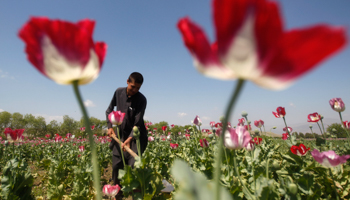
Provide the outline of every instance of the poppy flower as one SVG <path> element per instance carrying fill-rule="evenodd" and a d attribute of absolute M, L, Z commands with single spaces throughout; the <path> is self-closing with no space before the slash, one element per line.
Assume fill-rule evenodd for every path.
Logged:
<path fill-rule="evenodd" d="M 79 151 L 82 152 L 86 149 L 85 148 L 84 146 L 79 146 Z"/>
<path fill-rule="evenodd" d="M 103 189 L 102 190 L 104 194 L 110 197 L 113 197 L 117 195 L 120 190 L 121 189 L 119 185 L 111 186 L 113 185 L 104 185 Z"/>
<path fill-rule="evenodd" d="M 344 121 L 343 124 L 346 129 L 350 129 L 350 121 Z"/>
<path fill-rule="evenodd" d="M 334 151 L 330 150 L 331 151 L 320 152 L 316 149 L 314 149 L 311 153 L 311 154 L 316 161 L 325 167 L 329 168 L 338 166 L 340 164 L 346 163 L 347 159 L 349 159 L 350 157 L 350 155 L 345 155 L 341 156 L 337 155 Z"/>
<path fill-rule="evenodd" d="M 186 139 L 190 139 L 190 134 L 185 134 Z"/>
<path fill-rule="evenodd" d="M 245 147 L 247 151 L 253 151 L 255 147 L 255 142 L 253 141 L 249 141 L 249 142 L 246 147 Z"/>
<path fill-rule="evenodd" d="M 301 156 L 305 156 L 308 150 L 309 152 L 310 148 L 306 148 L 304 144 L 301 144 L 298 146 L 293 145 L 291 148 L 291 152 L 296 155 Z"/>
<path fill-rule="evenodd" d="M 198 115 L 197 115 L 193 121 L 193 125 L 194 124 L 198 126 L 201 126 L 202 125 L 202 121 L 200 119 Z"/>
<path fill-rule="evenodd" d="M 150 136 L 149 135 L 148 140 L 149 142 L 153 142 L 154 141 L 154 137 Z"/>
<path fill-rule="evenodd" d="M 255 137 L 254 139 L 254 143 L 257 145 L 261 144 L 262 140 L 262 138 Z"/>
<path fill-rule="evenodd" d="M 283 133 L 282 135 L 282 139 L 285 140 L 287 140 L 289 136 L 288 133 Z"/>
<path fill-rule="evenodd" d="M 170 143 L 170 147 L 173 149 L 177 149 L 179 145 L 174 143 Z"/>
<path fill-rule="evenodd" d="M 279 107 L 275 110 L 278 112 L 272 112 L 275 116 L 277 118 L 282 118 L 286 115 L 285 108 L 283 107 Z"/>
<path fill-rule="evenodd" d="M 254 124 L 256 127 L 260 128 L 264 125 L 264 121 L 260 120 L 256 120 L 255 119 Z"/>
<path fill-rule="evenodd" d="M 251 142 L 251 137 L 248 131 L 242 126 L 238 126 L 237 128 L 228 128 L 225 133 L 224 138 L 224 144 L 227 148 L 232 149 L 241 149 L 247 146 L 250 140 Z"/>
<path fill-rule="evenodd" d="M 209 142 L 204 138 L 202 139 L 200 139 L 200 146 L 204 148 L 208 147 L 209 146 Z"/>
<path fill-rule="evenodd" d="M 330 105 L 333 110 L 337 112 L 343 112 L 345 109 L 345 105 L 341 98 L 332 98 L 329 102 Z"/>
<path fill-rule="evenodd" d="M 123 124 L 122 123 L 125 116 L 125 113 L 124 113 L 120 111 L 113 111 L 108 115 L 108 119 L 112 124 L 117 125 Z"/>
<path fill-rule="evenodd" d="M 168 126 L 162 126 L 162 130 L 165 131 L 166 131 L 167 127 Z"/>
<path fill-rule="evenodd" d="M 315 113 L 309 114 L 308 117 L 308 122 L 317 122 L 321 119 L 321 115 L 316 112 Z"/>
<path fill-rule="evenodd" d="M 240 126 L 244 126 L 245 120 L 244 118 L 242 118 L 237 120 L 240 122 L 236 125 Z"/>
<path fill-rule="evenodd" d="M 226 80 L 230 80 L 239 78 L 251 81 L 264 88 L 273 89 L 283 89 L 289 85 L 302 75 L 316 67 L 316 65 L 346 45 L 346 33 L 345 28 L 335 28 L 325 25 L 318 25 L 301 29 L 294 29 L 285 32 L 279 6 L 277 2 L 263 0 L 247 1 L 231 0 L 213 0 L 213 13 L 216 41 L 211 44 L 201 27 L 193 22 L 187 17 L 180 19 L 177 26 L 181 33 L 185 44 L 194 59 L 194 65 L 198 71 L 208 77 Z"/>
<path fill-rule="evenodd" d="M 19 36 L 25 43 L 25 51 L 30 62 L 42 74 L 59 84 L 71 84 L 77 80 L 79 85 L 87 84 L 95 80 L 98 76 L 102 66 L 106 53 L 107 45 L 103 42 L 94 42 L 92 36 L 95 24 L 94 20 L 85 19 L 76 23 L 60 20 L 51 20 L 45 17 L 33 17 L 19 30 Z"/>
<path fill-rule="evenodd" d="M 214 128 L 215 126 L 215 122 L 213 121 L 212 120 L 209 124 L 211 128 Z"/>
<path fill-rule="evenodd" d="M 283 131 L 287 132 L 287 129 L 290 134 L 293 130 L 291 127 L 286 127 L 288 128 L 284 127 L 283 130 Z"/>

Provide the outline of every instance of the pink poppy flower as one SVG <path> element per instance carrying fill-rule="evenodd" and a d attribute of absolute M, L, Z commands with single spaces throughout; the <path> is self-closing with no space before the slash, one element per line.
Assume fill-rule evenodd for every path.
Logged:
<path fill-rule="evenodd" d="M 308 117 L 308 122 L 317 122 L 321 119 L 321 115 L 316 112 L 315 113 L 309 114 Z"/>
<path fill-rule="evenodd" d="M 262 142 L 262 138 L 255 137 L 254 139 L 254 143 L 257 145 L 261 144 Z"/>
<path fill-rule="evenodd" d="M 282 135 L 282 139 L 285 140 L 287 140 L 289 136 L 288 133 L 283 133 Z"/>
<path fill-rule="evenodd" d="M 174 143 L 170 143 L 170 147 L 173 149 L 177 149 L 179 145 Z"/>
<path fill-rule="evenodd" d="M 260 120 L 256 120 L 255 119 L 254 124 L 256 127 L 260 128 L 264 125 L 264 121 Z"/>
<path fill-rule="evenodd" d="M 325 25 L 319 25 L 302 29 L 296 29 L 288 31 L 284 31 L 283 21 L 280 15 L 280 10 L 277 2 L 262 0 L 257 1 L 221 0 L 213 0 L 213 13 L 216 41 L 211 44 L 201 27 L 194 23 L 187 17 L 180 19 L 177 25 L 183 37 L 184 43 L 194 59 L 194 64 L 197 70 L 208 77 L 227 80 L 239 78 L 249 80 L 264 88 L 273 89 L 283 89 L 289 85 L 302 75 L 316 67 L 316 65 L 346 45 L 346 33 L 344 28 L 335 28 Z"/>
<path fill-rule="evenodd" d="M 283 131 L 287 132 L 287 130 L 288 130 L 289 134 L 290 133 L 294 130 L 290 127 L 285 128 L 287 127 L 285 127 L 284 126 Z M 288 128 L 288 129 L 287 129 L 287 128 Z"/>
<path fill-rule="evenodd" d="M 244 127 L 246 130 L 252 130 L 251 125 L 247 126 L 249 125 L 244 125 Z M 249 128 L 250 129 L 248 129 L 248 128 Z"/>
<path fill-rule="evenodd" d="M 341 98 L 332 98 L 329 102 L 330 105 L 333 110 L 337 112 L 343 112 L 345 109 L 345 105 Z"/>
<path fill-rule="evenodd" d="M 198 115 L 194 118 L 193 123 L 194 125 L 201 126 L 202 125 L 202 121 L 200 119 Z"/>
<path fill-rule="evenodd" d="M 66 136 L 67 138 L 71 138 L 72 136 L 72 134 L 71 133 L 67 133 Z"/>
<path fill-rule="evenodd" d="M 167 127 L 168 126 L 162 126 L 162 130 L 165 131 L 166 131 Z"/>
<path fill-rule="evenodd" d="M 240 149 L 246 147 L 249 142 L 252 139 L 248 131 L 242 126 L 238 126 L 236 129 L 232 128 L 228 128 L 225 133 L 224 138 L 224 143 L 227 148 L 232 149 Z"/>
<path fill-rule="evenodd" d="M 91 128 L 91 130 L 94 130 L 95 126 L 96 125 L 92 125 Z"/>
<path fill-rule="evenodd" d="M 291 150 L 292 153 L 299 156 L 305 156 L 308 150 L 309 152 L 310 148 L 306 148 L 304 144 L 301 144 L 298 146 L 293 145 L 290 150 Z"/>
<path fill-rule="evenodd" d="M 208 147 L 209 146 L 209 142 L 204 138 L 202 139 L 200 139 L 200 146 L 204 148 Z"/>
<path fill-rule="evenodd" d="M 113 197 L 117 195 L 120 190 L 121 189 L 119 185 L 111 186 L 113 185 L 104 185 L 103 189 L 102 190 L 104 194 L 110 197 Z"/>
<path fill-rule="evenodd" d="M 278 112 L 272 112 L 275 116 L 277 118 L 281 118 L 285 116 L 286 115 L 285 108 L 283 107 L 279 107 L 275 110 Z"/>
<path fill-rule="evenodd" d="M 18 141 L 17 140 L 22 138 L 22 135 L 25 129 L 14 129 L 16 130 L 12 130 L 12 132 L 10 132 L 11 139 L 14 141 Z"/>
<path fill-rule="evenodd" d="M 85 148 L 84 146 L 79 146 L 79 151 L 82 152 L 86 149 Z"/>
<path fill-rule="evenodd" d="M 329 168 L 337 166 L 340 164 L 346 163 L 347 159 L 349 159 L 350 157 L 350 155 L 345 155 L 341 156 L 337 155 L 334 151 L 330 150 L 331 151 L 320 152 L 316 149 L 314 149 L 311 153 L 311 154 L 316 161 L 325 167 Z"/>
<path fill-rule="evenodd" d="M 240 122 L 236 125 L 240 126 L 244 126 L 245 120 L 245 118 L 242 118 L 237 120 Z"/>
<path fill-rule="evenodd" d="M 4 133 L 7 139 L 7 135 L 11 134 L 13 131 L 11 128 L 5 128 Z"/>
<path fill-rule="evenodd" d="M 125 113 L 124 113 L 120 111 L 112 111 L 108 116 L 109 121 L 113 124 L 115 125 L 119 125 L 122 124 L 123 120 L 125 116 Z"/>
<path fill-rule="evenodd" d="M 26 46 L 25 50 L 27 54 L 27 57 L 31 64 L 44 75 L 59 84 L 72 84 L 72 82 L 78 80 L 79 85 L 87 84 L 95 80 L 98 76 L 102 66 L 106 52 L 107 45 L 102 42 L 98 42 L 94 43 L 92 38 L 95 22 L 91 20 L 87 19 L 82 20 L 77 23 L 73 23 L 61 20 L 53 20 L 43 17 L 32 17 L 21 29 L 19 32 L 19 37 L 25 42 Z"/>
<path fill-rule="evenodd" d="M 153 142 L 154 141 L 154 137 L 150 136 L 149 135 L 148 140 L 149 142 Z"/>
<path fill-rule="evenodd" d="M 62 140 L 62 137 L 58 135 L 58 136 L 55 137 L 55 142 L 58 142 Z"/>
<path fill-rule="evenodd" d="M 215 128 L 222 128 L 222 124 L 223 123 L 219 122 L 215 124 Z"/>
<path fill-rule="evenodd" d="M 50 134 L 46 134 L 45 136 L 46 138 L 50 138 L 52 136 Z"/>
<path fill-rule="evenodd" d="M 85 127 L 81 127 L 80 129 L 81 131 L 85 131 L 86 128 Z"/>
<path fill-rule="evenodd" d="M 190 139 L 190 134 L 185 134 L 186 139 Z"/>
<path fill-rule="evenodd" d="M 173 124 L 172 123 L 171 128 L 174 128 L 175 125 Z"/>

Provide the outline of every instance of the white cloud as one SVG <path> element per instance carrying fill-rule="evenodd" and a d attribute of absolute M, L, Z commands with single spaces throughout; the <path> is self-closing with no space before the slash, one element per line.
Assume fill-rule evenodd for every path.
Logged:
<path fill-rule="evenodd" d="M 179 115 L 177 116 L 182 117 L 187 115 L 187 113 L 181 112 L 177 114 Z"/>
<path fill-rule="evenodd" d="M 5 110 L 1 109 L 0 108 L 0 112 L 3 112 Z"/>
<path fill-rule="evenodd" d="M 294 105 L 295 104 L 291 102 L 289 105 L 292 107 L 297 107 Z"/>
<path fill-rule="evenodd" d="M 5 71 L 0 70 L 0 78 L 4 78 L 5 80 L 5 78 L 14 79 L 14 77 L 9 75 L 8 72 L 3 72 Z"/>
<path fill-rule="evenodd" d="M 51 122 L 52 120 L 56 120 L 58 122 L 63 122 L 63 116 L 50 116 L 46 114 L 34 114 L 35 117 L 41 116 L 44 117 L 47 124 Z"/>
<path fill-rule="evenodd" d="M 207 117 L 205 116 L 201 118 L 204 120 L 210 120 L 210 117 Z"/>
<path fill-rule="evenodd" d="M 84 104 L 86 107 L 95 107 L 96 106 L 92 101 L 88 99 L 88 100 L 85 101 Z"/>

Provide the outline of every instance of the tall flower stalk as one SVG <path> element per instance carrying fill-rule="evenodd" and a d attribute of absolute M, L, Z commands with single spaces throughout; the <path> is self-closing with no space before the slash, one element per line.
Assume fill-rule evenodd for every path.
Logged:
<path fill-rule="evenodd" d="M 215 190 L 215 194 L 216 200 L 220 200 L 220 186 L 221 168 L 223 153 L 223 148 L 221 148 L 223 145 L 223 136 L 225 133 L 227 129 L 228 122 L 230 118 L 231 113 L 243 87 L 245 82 L 246 81 L 242 79 L 238 79 L 235 89 L 231 97 L 226 110 L 223 121 L 223 125 L 221 134 L 219 135 L 218 146 L 219 146 L 215 164 L 214 172 Z M 237 170 L 236 166 L 235 169 Z"/>
<path fill-rule="evenodd" d="M 88 133 L 89 142 L 91 150 L 91 162 L 93 166 L 93 180 L 94 187 L 96 191 L 96 198 L 100 200 L 101 199 L 102 199 L 100 180 L 100 171 L 98 163 L 99 163 L 97 157 L 97 151 L 91 128 L 89 118 L 81 97 L 78 86 L 78 81 L 73 81 L 73 84 L 74 92 L 83 115 L 85 125 L 87 133 Z"/>

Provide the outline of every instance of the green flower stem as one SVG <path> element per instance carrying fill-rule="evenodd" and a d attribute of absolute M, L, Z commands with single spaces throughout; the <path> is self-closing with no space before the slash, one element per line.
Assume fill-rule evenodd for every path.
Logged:
<path fill-rule="evenodd" d="M 122 159 L 124 166 L 124 170 L 126 166 L 125 164 L 125 161 L 123 153 L 122 144 L 119 132 L 119 128 L 117 124 L 117 136 L 119 140 L 120 151 Z"/>
<path fill-rule="evenodd" d="M 315 133 L 312 131 L 312 128 L 310 128 L 311 132 L 313 134 L 315 141 L 316 139 Z"/>
<path fill-rule="evenodd" d="M 267 136 L 266 131 L 264 125 L 263 126 L 265 134 L 265 136 Z"/>
<path fill-rule="evenodd" d="M 329 170 L 329 171 L 333 181 L 334 187 L 334 191 L 336 195 L 337 200 L 339 200 L 339 195 L 336 189 L 336 185 L 334 179 L 333 173 L 332 172 L 330 167 Z"/>
<path fill-rule="evenodd" d="M 245 80 L 243 79 L 239 79 L 236 86 L 235 90 L 230 100 L 226 110 L 225 117 L 223 123 L 223 129 L 218 141 L 218 152 L 215 165 L 214 178 L 214 180 L 216 184 L 215 195 L 215 199 L 217 200 L 221 200 L 220 195 L 221 195 L 220 190 L 220 188 L 221 166 L 223 153 L 223 148 L 219 148 L 223 145 L 223 135 L 224 135 L 227 128 L 227 126 L 232 109 L 236 101 L 245 82 Z"/>
<path fill-rule="evenodd" d="M 289 136 L 289 139 L 292 145 L 293 145 L 293 144 L 290 132 L 289 131 L 288 127 L 286 123 L 285 117 L 283 115 L 283 120 L 285 124 L 287 132 Z"/>
<path fill-rule="evenodd" d="M 326 141 L 326 137 L 324 133 L 323 134 L 320 126 L 318 122 L 317 121 L 318 128 L 319 126 L 320 131 Z"/>
<path fill-rule="evenodd" d="M 326 133 L 325 130 L 322 118 L 320 120 L 322 125 L 323 133 L 325 134 Z"/>
<path fill-rule="evenodd" d="M 340 120 L 341 120 L 341 124 L 345 130 L 347 134 L 348 138 L 349 146 L 350 144 L 350 135 L 349 130 L 344 127 L 344 124 L 342 118 L 341 112 L 339 112 Z"/>
<path fill-rule="evenodd" d="M 137 143 L 138 155 L 141 161 L 141 154 L 140 141 L 139 136 L 136 140 Z"/>
<path fill-rule="evenodd" d="M 245 185 L 241 178 L 237 165 L 236 158 L 236 151 L 234 150 L 233 154 L 234 166 L 235 170 L 240 182 L 242 185 L 244 190 L 246 190 L 246 193 L 250 195 L 248 196 L 251 197 L 247 199 L 251 199 L 255 200 L 255 197 L 251 195 L 250 191 L 248 189 Z M 255 189 L 256 191 L 256 188 Z"/>
<path fill-rule="evenodd" d="M 91 130 L 88 116 L 79 91 L 78 85 L 78 81 L 73 81 L 73 84 L 74 92 L 83 115 L 84 119 L 85 126 L 89 135 L 89 140 L 91 151 L 91 162 L 93 166 L 93 179 L 94 185 L 96 192 L 96 199 L 98 200 L 102 200 L 101 190 L 100 181 L 100 173 L 97 156 L 97 151 L 95 146 L 95 142 L 93 136 L 93 134 Z"/>

